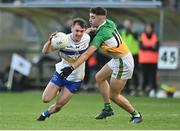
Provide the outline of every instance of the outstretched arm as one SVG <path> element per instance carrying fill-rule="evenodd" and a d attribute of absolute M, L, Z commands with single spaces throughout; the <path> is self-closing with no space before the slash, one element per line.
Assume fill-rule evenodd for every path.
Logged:
<path fill-rule="evenodd" d="M 78 67 L 88 59 L 97 49 L 95 46 L 91 45 L 87 50 L 86 52 L 85 52 L 79 57 L 77 61 L 72 64 L 72 67 L 75 69 Z"/>
<path fill-rule="evenodd" d="M 73 63 L 72 66 L 66 67 L 61 70 L 62 72 L 61 71 L 60 76 L 64 79 L 66 79 L 72 72 L 72 71 L 78 67 L 88 59 L 97 49 L 95 46 L 91 45 L 87 50 L 87 51 L 82 54 L 76 61 L 76 62 Z"/>

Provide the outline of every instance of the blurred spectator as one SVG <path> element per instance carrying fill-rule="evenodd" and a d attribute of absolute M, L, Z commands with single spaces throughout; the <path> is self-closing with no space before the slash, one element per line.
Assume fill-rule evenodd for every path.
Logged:
<path fill-rule="evenodd" d="M 148 95 L 150 91 L 150 90 L 154 90 L 155 94 L 156 94 L 158 89 L 157 88 L 157 78 L 156 80 L 157 69 L 158 55 L 159 43 L 157 34 L 156 34 L 153 29 L 153 25 L 154 24 L 150 23 L 146 25 L 145 30 L 141 35 L 140 42 L 139 58 L 139 62 L 142 66 L 142 80 L 143 78 L 142 85 L 142 90 L 143 95 Z M 150 87 L 150 89 L 147 88 L 148 84 Z"/>
<path fill-rule="evenodd" d="M 88 60 L 86 63 L 86 71 L 85 75 L 84 82 L 86 88 L 95 88 L 96 84 L 95 86 L 96 83 L 95 78 L 95 74 L 97 71 L 97 67 L 98 63 L 96 55 L 97 54 L 93 54 Z"/>
<path fill-rule="evenodd" d="M 67 34 L 71 33 L 71 28 L 73 21 L 73 17 L 69 17 L 65 24 L 63 32 Z"/>
<path fill-rule="evenodd" d="M 126 21 L 125 19 L 123 26 L 124 24 L 124 29 L 120 32 L 123 39 L 127 45 L 131 52 L 133 56 L 134 60 L 134 71 L 132 79 L 128 80 L 126 85 L 125 92 L 131 95 L 136 95 L 138 90 L 139 84 L 139 75 L 138 77 L 139 71 L 138 55 L 139 47 L 138 37 L 137 33 L 133 32 L 132 29 L 133 25 L 132 21 L 131 21 L 127 19 Z"/>
<path fill-rule="evenodd" d="M 7 91 L 7 88 L 4 84 L 4 73 L 2 72 L 0 72 L 0 92 L 3 91 Z"/>

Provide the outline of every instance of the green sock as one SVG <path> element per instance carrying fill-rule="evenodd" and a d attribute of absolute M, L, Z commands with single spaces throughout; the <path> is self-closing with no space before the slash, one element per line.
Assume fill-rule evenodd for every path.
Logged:
<path fill-rule="evenodd" d="M 111 108 L 111 104 L 109 103 L 104 103 L 104 107 L 106 111 L 107 110 L 110 108 Z"/>

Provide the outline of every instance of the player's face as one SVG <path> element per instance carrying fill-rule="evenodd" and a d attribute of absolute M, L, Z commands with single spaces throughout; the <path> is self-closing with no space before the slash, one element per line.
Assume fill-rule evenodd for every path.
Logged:
<path fill-rule="evenodd" d="M 90 13 L 89 16 L 89 21 L 91 26 L 93 27 L 97 27 L 101 24 L 101 20 L 102 18 L 101 17 L 103 16 L 97 16 L 96 14 Z"/>
<path fill-rule="evenodd" d="M 73 37 L 73 39 L 75 42 L 79 42 L 81 39 L 85 31 L 85 28 L 82 28 L 80 25 L 76 24 L 72 26 L 71 29 Z"/>

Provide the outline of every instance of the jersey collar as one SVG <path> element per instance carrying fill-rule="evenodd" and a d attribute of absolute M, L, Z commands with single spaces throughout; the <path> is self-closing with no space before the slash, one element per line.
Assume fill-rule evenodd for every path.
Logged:
<path fill-rule="evenodd" d="M 104 22 L 100 25 L 98 26 L 97 30 L 99 30 L 101 26 L 103 26 L 106 22 L 106 20 L 104 20 Z"/>

